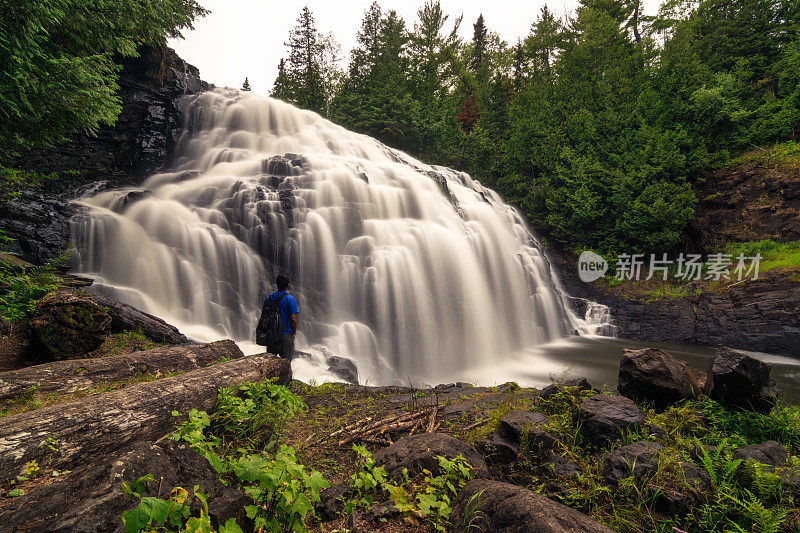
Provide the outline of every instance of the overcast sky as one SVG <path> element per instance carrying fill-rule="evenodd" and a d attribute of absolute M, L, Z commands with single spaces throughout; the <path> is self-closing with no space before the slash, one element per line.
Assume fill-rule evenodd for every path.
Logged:
<path fill-rule="evenodd" d="M 285 0 L 278 2 L 263 0 L 200 0 L 201 5 L 210 10 L 210 14 L 196 22 L 196 30 L 185 32 L 184 40 L 173 40 L 169 43 L 183 59 L 199 68 L 202 78 L 217 85 L 240 87 L 246 75 L 255 91 L 266 95 L 273 85 L 279 60 L 287 55 L 284 44 L 303 6 L 308 5 L 316 20 L 318 32 L 325 33 L 332 31 L 342 46 L 345 67 L 347 55 L 355 43 L 355 38 L 364 13 L 373 0 Z M 450 29 L 455 18 L 464 14 L 460 32 L 465 39 L 472 37 L 472 25 L 482 12 L 489 30 L 496 31 L 507 42 L 512 43 L 529 32 L 530 27 L 545 3 L 560 17 L 576 8 L 577 0 L 441 0 L 444 11 L 450 15 L 446 29 Z M 413 27 L 417 10 L 424 4 L 424 0 L 378 0 L 384 11 L 394 9 L 404 18 L 408 28 Z M 645 0 L 646 12 L 655 12 L 660 0 Z"/>

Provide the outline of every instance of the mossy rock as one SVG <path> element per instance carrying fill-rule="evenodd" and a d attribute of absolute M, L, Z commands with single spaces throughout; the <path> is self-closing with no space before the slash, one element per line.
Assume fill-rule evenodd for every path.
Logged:
<path fill-rule="evenodd" d="M 72 289 L 54 291 L 39 302 L 36 312 L 30 322 L 32 354 L 38 359 L 49 361 L 79 358 L 97 349 L 103 342 L 110 330 L 111 318 L 107 312 L 90 297 L 81 291 Z"/>

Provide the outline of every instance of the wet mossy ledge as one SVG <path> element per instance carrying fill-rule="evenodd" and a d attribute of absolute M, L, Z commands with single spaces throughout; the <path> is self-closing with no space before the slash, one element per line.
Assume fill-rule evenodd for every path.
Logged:
<path fill-rule="evenodd" d="M 705 369 L 692 368 L 659 349 L 624 351 L 616 390 L 577 377 L 536 390 L 509 383 L 490 388 L 458 383 L 419 389 L 292 381 L 290 364 L 267 354 L 244 356 L 231 340 L 196 345 L 164 321 L 94 292 L 83 279 L 65 276 L 3 335 L 5 370 L 0 373 L 0 521 L 8 531 L 207 531 L 482 531 L 486 532 L 561 531 L 798 531 L 800 521 L 800 407 L 783 403 L 771 380 L 769 365 L 736 351 L 719 349 Z"/>

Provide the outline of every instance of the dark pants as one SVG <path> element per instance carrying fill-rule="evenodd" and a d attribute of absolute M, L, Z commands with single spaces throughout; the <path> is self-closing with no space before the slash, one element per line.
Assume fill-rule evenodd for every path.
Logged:
<path fill-rule="evenodd" d="M 281 340 L 270 347 L 270 352 L 287 359 L 292 359 L 294 352 L 294 336 L 290 334 L 283 334 Z"/>

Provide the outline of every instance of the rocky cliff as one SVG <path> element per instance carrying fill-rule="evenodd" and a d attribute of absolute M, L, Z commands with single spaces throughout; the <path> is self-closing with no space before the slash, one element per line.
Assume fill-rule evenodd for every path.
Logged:
<path fill-rule="evenodd" d="M 696 190 L 698 198 L 697 214 L 688 231 L 689 246 L 697 253 L 719 251 L 727 243 L 770 239 L 778 241 L 800 241 L 800 166 L 776 162 L 773 158 L 751 154 L 743 163 L 720 169 L 709 174 Z"/>
<path fill-rule="evenodd" d="M 617 336 L 643 341 L 685 343 L 730 347 L 800 357 L 800 270 L 796 267 L 779 268 L 761 273 L 758 280 L 721 283 L 692 282 L 682 286 L 674 284 L 667 286 L 668 291 L 653 291 L 654 284 L 645 282 L 626 282 L 612 289 L 604 282 L 584 283 L 577 278 L 577 258 L 555 254 L 555 262 L 560 265 L 564 285 L 570 294 L 600 302 L 610 307 Z M 695 189 L 698 199 L 696 215 L 687 231 L 681 249 L 687 253 L 703 253 L 722 252 L 729 243 L 770 239 L 780 242 L 800 241 L 800 166 L 792 160 L 772 155 L 775 150 L 744 155 L 737 163 L 710 173 Z"/>
<path fill-rule="evenodd" d="M 646 341 L 700 344 L 712 346 L 725 346 L 749 350 L 800 357 L 800 281 L 783 272 L 769 271 L 760 280 L 722 285 L 710 290 L 700 290 L 675 298 L 655 300 L 627 300 L 611 294 L 597 294 L 597 299 L 611 307 L 617 336 Z"/>
<path fill-rule="evenodd" d="M 173 147 L 181 130 L 182 116 L 180 104 L 181 96 L 206 90 L 209 85 L 200 79 L 198 70 L 181 59 L 171 48 L 143 47 L 138 58 L 120 58 L 121 71 L 119 83 L 123 107 L 115 125 L 101 129 L 96 136 L 76 135 L 72 140 L 54 147 L 32 149 L 20 157 L 17 166 L 36 173 L 55 173 L 59 179 L 47 179 L 2 201 L 0 229 L 13 239 L 10 248 L 25 259 L 38 264 L 53 258 L 69 247 L 69 220 L 77 208 L 69 202 L 90 189 L 133 184 L 167 164 Z"/>

